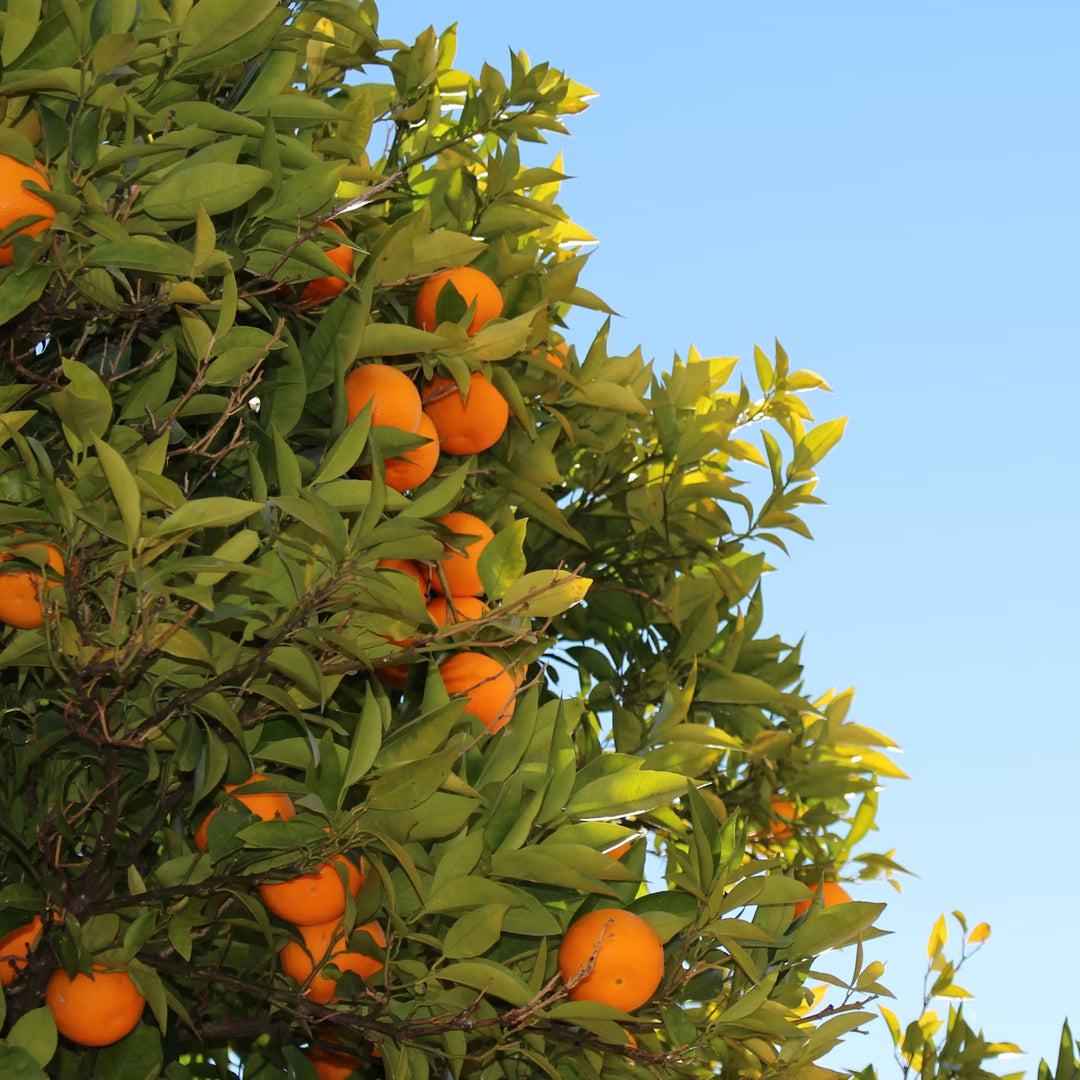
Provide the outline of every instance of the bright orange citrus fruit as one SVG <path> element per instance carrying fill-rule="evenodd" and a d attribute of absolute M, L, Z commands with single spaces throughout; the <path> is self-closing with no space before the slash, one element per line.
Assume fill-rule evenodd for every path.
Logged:
<path fill-rule="evenodd" d="M 79 973 L 70 978 L 62 968 L 52 973 L 46 988 L 45 999 L 60 1033 L 71 1041 L 84 1046 L 100 1047 L 112 1044 L 129 1034 L 140 1021 L 145 1001 L 126 971 L 108 971 L 103 964 L 93 963 L 91 975 Z"/>
<path fill-rule="evenodd" d="M 0 571 L 0 621 L 22 629 L 30 629 L 42 626 L 44 621 L 43 591 L 46 581 L 42 573 L 31 570 Z M 45 547 L 47 565 L 62 576 L 65 570 L 64 560 L 60 552 L 53 544 L 18 545 L 14 550 L 32 547 Z M 0 552 L 0 562 L 8 561 L 13 557 L 8 552 Z M 53 589 L 61 584 L 57 579 L 49 579 L 48 586 Z"/>
<path fill-rule="evenodd" d="M 661 982 L 664 970 L 664 955 L 661 941 L 648 922 L 633 913 L 615 908 L 593 910 L 574 921 L 565 934 L 558 950 L 558 966 L 563 981 L 568 984 L 592 965 L 591 972 L 568 989 L 570 999 L 603 1002 L 628 1013 L 651 1000 Z"/>
<path fill-rule="evenodd" d="M 471 536 L 475 538 L 466 542 L 455 540 L 454 545 L 458 550 L 452 552 L 438 564 L 436 571 L 432 573 L 431 585 L 434 592 L 445 593 L 447 588 L 453 597 L 481 595 L 484 589 L 477 570 L 477 562 L 481 553 L 494 536 L 493 530 L 477 516 L 462 511 L 454 511 L 436 520 L 458 537 Z M 444 589 L 443 578 L 447 584 Z"/>
<path fill-rule="evenodd" d="M 232 795 L 248 809 L 262 820 L 289 820 L 295 816 L 295 807 L 290 797 L 282 793 L 264 792 L 245 794 L 243 789 L 250 784 L 267 781 L 267 777 L 260 773 L 253 773 L 247 780 L 240 784 L 226 784 L 224 788 L 225 792 Z M 214 808 L 208 813 L 195 833 L 194 841 L 198 851 L 205 851 L 208 845 L 208 825 L 219 808 Z"/>
<path fill-rule="evenodd" d="M 23 186 L 23 181 L 32 181 L 45 190 L 51 191 L 51 185 L 42 173 L 10 156 L 0 154 L 0 230 L 5 229 L 21 218 L 33 215 L 41 215 L 39 220 L 20 229 L 18 234 L 36 237 L 55 221 L 56 211 L 49 203 Z M 0 247 L 0 267 L 12 265 L 14 260 L 13 243 L 9 242 Z"/>
<path fill-rule="evenodd" d="M 347 1080 L 356 1075 L 363 1064 L 358 1057 L 344 1050 L 335 1051 L 322 1047 L 311 1047 L 306 1053 L 307 1060 L 312 1064 L 320 1080 Z M 338 1042 L 335 1038 L 327 1037 L 329 1041 Z"/>
<path fill-rule="evenodd" d="M 312 280 L 305 285 L 297 302 L 300 307 L 309 307 L 327 303 L 344 291 L 347 282 L 335 276 L 329 275 Z M 346 274 L 352 276 L 354 269 L 354 249 L 347 244 L 342 244 L 326 251 L 327 258 Z M 333 221 L 324 223 L 323 228 L 333 230 L 345 237 L 345 231 Z"/>
<path fill-rule="evenodd" d="M 371 416 L 371 426 L 389 426 L 412 433 L 417 432 L 421 421 L 422 407 L 419 395 L 411 379 L 401 369 L 378 363 L 368 363 L 356 367 L 345 376 L 344 384 L 347 401 L 347 422 L 351 423 L 369 402 L 373 402 Z"/>
<path fill-rule="evenodd" d="M 793 801 L 774 796 L 770 801 L 770 820 L 766 836 L 777 842 L 789 839 L 792 835 L 792 822 L 797 818 L 797 809 Z"/>
<path fill-rule="evenodd" d="M 429 439 L 427 443 L 398 457 L 388 458 L 385 462 L 385 479 L 387 486 L 399 492 L 409 491 L 420 486 L 433 474 L 440 455 L 440 442 L 438 433 L 432 419 L 426 412 L 422 412 L 417 434 Z"/>
<path fill-rule="evenodd" d="M 314 925 L 340 919 L 346 908 L 346 893 L 336 866 L 341 864 L 346 869 L 349 895 L 356 896 L 363 882 L 363 874 L 352 861 L 341 855 L 335 855 L 331 860 L 322 864 L 312 872 L 287 881 L 261 884 L 258 892 L 265 906 L 281 919 L 299 926 Z"/>
<path fill-rule="evenodd" d="M 338 975 L 325 975 L 315 970 L 331 962 L 342 972 L 351 971 L 366 979 L 383 968 L 382 961 L 365 953 L 347 949 L 347 936 L 341 934 L 341 922 L 339 918 L 320 924 L 299 927 L 304 944 L 293 941 L 286 944 L 279 955 L 282 970 L 302 985 L 312 974 L 316 972 L 305 992 L 310 999 L 324 1004 L 334 1000 Z M 386 938 L 380 923 L 372 921 L 356 928 L 367 932 L 381 948 L 386 948 Z"/>
<path fill-rule="evenodd" d="M 452 596 L 448 599 L 444 595 L 433 596 L 427 605 L 428 615 L 437 628 L 441 629 L 448 625 L 482 618 L 487 612 L 486 606 L 479 598 L 472 596 Z"/>
<path fill-rule="evenodd" d="M 421 395 L 425 410 L 431 418 L 438 433 L 443 450 L 454 455 L 463 456 L 483 451 L 494 445 L 505 431 L 509 417 L 509 407 L 505 398 L 483 374 L 475 372 L 471 374 L 467 399 L 463 398 L 456 381 L 439 375 L 424 385 Z"/>
<path fill-rule="evenodd" d="M 0 986 L 7 987 L 22 971 L 26 966 L 26 958 L 33 949 L 42 932 L 43 922 L 39 916 L 34 916 L 30 922 L 10 932 L 0 942 Z"/>
<path fill-rule="evenodd" d="M 452 696 L 466 695 L 467 703 L 464 711 L 477 717 L 490 734 L 502 729 L 512 718 L 516 704 L 516 695 L 521 679 L 492 657 L 478 652 L 462 651 L 445 660 L 439 669 L 447 692 Z"/>
<path fill-rule="evenodd" d="M 832 881 L 825 881 L 823 885 L 823 906 L 828 907 L 839 903 L 850 902 L 852 898 L 842 886 Z M 795 904 L 795 919 L 808 912 L 813 902 L 811 898 Z M 818 893 L 819 883 L 810 883 L 809 887 L 812 893 Z"/>
<path fill-rule="evenodd" d="M 467 305 L 477 305 L 466 332 L 473 334 L 491 320 L 502 314 L 503 300 L 497 285 L 488 275 L 473 267 L 465 266 L 441 271 L 432 275 L 420 287 L 414 306 L 414 321 L 417 326 L 429 332 L 436 330 L 436 308 L 440 293 L 447 284 L 451 282 Z"/>

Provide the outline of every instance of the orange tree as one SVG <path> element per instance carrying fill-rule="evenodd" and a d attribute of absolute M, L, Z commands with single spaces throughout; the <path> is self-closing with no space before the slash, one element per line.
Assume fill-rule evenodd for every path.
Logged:
<path fill-rule="evenodd" d="M 608 349 L 606 326 L 589 343 L 568 340 L 566 317 L 573 306 L 608 311 L 579 281 L 589 235 L 560 209 L 561 162 L 538 157 L 546 136 L 586 105 L 587 88 L 519 52 L 506 73 L 454 69 L 454 31 L 421 33 L 413 45 L 380 39 L 373 0 L 5 0 L 0 87 L 0 175 L 18 178 L 0 234 L 12 262 L 0 270 L 0 601 L 18 587 L 20 617 L 0 637 L 0 916 L 4 1078 L 295 1077 L 384 1073 L 389 1078 L 757 1074 L 828 1077 L 816 1062 L 845 1033 L 868 1021 L 882 966 L 862 956 L 883 905 L 860 900 L 857 881 L 893 870 L 889 857 L 855 851 L 871 828 L 890 741 L 847 718 L 851 693 L 809 694 L 796 647 L 762 630 L 766 552 L 807 531 L 798 511 L 814 501 L 815 467 L 842 435 L 842 420 L 814 425 L 804 397 L 824 380 L 758 349 L 753 391 L 732 360 L 690 354 L 666 371 Z M 854 943 L 854 965 L 822 1001 L 811 974 L 822 951 Z M 575 933 L 576 970 L 559 970 L 560 943 L 578 918 L 607 909 L 591 946 Z"/>

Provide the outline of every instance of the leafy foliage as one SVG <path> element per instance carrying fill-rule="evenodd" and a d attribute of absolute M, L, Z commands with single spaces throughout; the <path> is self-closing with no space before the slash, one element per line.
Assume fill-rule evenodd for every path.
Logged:
<path fill-rule="evenodd" d="M 301 1048 L 339 1040 L 388 1077 L 595 1077 L 655 1073 L 829 1077 L 815 1061 L 869 1017 L 882 966 L 862 959 L 882 905 L 857 901 L 792 917 L 822 873 L 872 877 L 901 869 L 886 855 L 855 851 L 872 829 L 880 780 L 899 776 L 887 737 L 847 719 L 851 692 L 807 695 L 798 648 L 762 632 L 766 551 L 808 532 L 799 511 L 818 502 L 815 469 L 844 432 L 842 419 L 815 425 L 805 397 L 825 380 L 757 349 L 753 391 L 731 358 L 677 357 L 669 372 L 607 350 L 607 329 L 552 364 L 571 307 L 610 310 L 578 282 L 591 238 L 557 204 L 563 169 L 525 160 L 587 102 L 588 88 L 518 52 L 505 76 L 487 65 L 477 78 L 454 69 L 455 30 L 423 32 L 412 45 L 381 40 L 372 0 L 6 0 L 0 152 L 47 167 L 57 219 L 38 239 L 14 235 L 15 265 L 0 271 L 5 386 L 0 391 L 0 546 L 24 569 L 44 566 L 43 542 L 62 549 L 66 570 L 41 587 L 48 615 L 39 629 L 8 629 L 1 642 L 0 932 L 43 916 L 44 936 L 6 996 L 5 1077 L 315 1076 Z M 371 424 L 370 408 L 347 427 L 342 380 L 352 365 L 376 357 L 418 379 L 484 372 L 510 404 L 511 426 L 491 450 L 459 460 L 444 454 L 432 479 L 406 496 L 386 487 L 384 460 L 416 445 L 415 436 Z M 318 1005 L 278 968 L 277 952 L 298 934 L 264 907 L 257 886 L 293 877 L 342 852 L 364 861 L 365 883 L 345 911 L 345 932 L 376 919 L 387 929 L 385 950 L 358 931 L 355 945 L 386 964 L 367 980 L 342 974 L 335 1001 Z M 616 904 L 645 917 L 665 942 L 667 969 L 657 997 L 631 1018 L 604 1004 L 570 1001 L 556 974 L 555 949 L 576 913 Z M 439 562 L 447 549 L 436 519 L 461 506 L 496 530 L 480 567 L 490 610 L 462 627 L 434 628 L 411 580 L 378 567 L 384 558 Z M 124 1041 L 95 1051 L 59 1041 L 41 994 L 54 967 L 88 971 L 92 960 L 128 970 L 150 1008 Z M 511 724 L 490 737 L 443 686 L 437 663 L 467 641 L 526 674 Z M 412 326 L 411 299 L 431 272 L 470 263 L 501 288 L 504 314 L 470 336 L 463 298 L 444 292 L 434 332 Z M 334 219 L 356 250 L 356 278 L 325 308 L 295 305 L 295 283 L 341 273 L 326 256 L 321 225 Z M 271 778 L 249 789 L 289 793 L 299 813 L 263 822 L 220 790 L 256 771 Z M 859 943 L 850 981 L 814 973 L 822 951 Z M 787 837 L 769 831 L 777 794 L 796 807 Z M 821 1007 L 809 977 L 840 983 L 841 1001 Z M 741 469 L 760 469 L 760 504 L 746 494 Z M 407 664 L 404 690 L 388 690 L 378 676 Z M 215 805 L 204 853 L 192 834 Z M 646 833 L 617 859 L 603 852 Z"/>

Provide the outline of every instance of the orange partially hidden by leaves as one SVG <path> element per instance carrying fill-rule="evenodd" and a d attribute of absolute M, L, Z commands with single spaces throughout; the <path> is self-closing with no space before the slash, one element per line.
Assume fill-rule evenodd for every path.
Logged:
<path fill-rule="evenodd" d="M 363 882 L 363 874 L 352 861 L 341 855 L 336 855 L 312 872 L 287 881 L 263 884 L 259 888 L 259 894 L 267 908 L 284 921 L 300 926 L 314 925 L 340 919 L 346 908 L 346 893 L 337 869 L 340 864 L 346 870 L 348 892 L 355 898 Z"/>
<path fill-rule="evenodd" d="M 513 716 L 520 679 L 495 659 L 483 653 L 468 651 L 462 651 L 450 657 L 439 668 L 447 692 L 451 695 L 467 695 L 465 711 L 477 717 L 491 734 L 502 729 Z"/>
<path fill-rule="evenodd" d="M 0 154 L 0 231 L 7 228 L 23 217 L 39 216 L 40 220 L 27 225 L 19 230 L 19 234 L 35 237 L 51 225 L 56 215 L 55 209 L 41 197 L 22 186 L 24 181 L 32 181 L 45 190 L 51 191 L 51 186 L 42 173 L 10 156 Z M 0 247 L 0 267 L 12 265 L 14 260 L 13 243 L 9 241 Z"/>
<path fill-rule="evenodd" d="M 483 374 L 474 371 L 471 375 L 467 399 L 463 397 L 456 381 L 442 376 L 437 376 L 423 386 L 421 395 L 425 410 L 431 418 L 438 433 L 443 450 L 454 455 L 463 456 L 483 451 L 494 445 L 505 431 L 509 417 L 509 407 L 505 398 Z"/>
<path fill-rule="evenodd" d="M 41 627 L 44 621 L 43 591 L 46 582 L 42 573 L 35 570 L 16 570 L 0 571 L 0 621 L 22 629 L 31 629 Z M 64 575 L 65 565 L 60 552 L 54 545 L 46 543 L 19 545 L 13 550 L 41 547 L 45 548 L 47 565 L 60 575 Z M 8 561 L 13 557 L 9 552 L 0 552 L 0 562 Z M 49 579 L 48 586 L 53 589 L 62 583 L 57 579 Z"/>
<path fill-rule="evenodd" d="M 385 483 L 391 488 L 399 492 L 409 491 L 423 484 L 434 473 L 440 454 L 440 441 L 438 432 L 432 419 L 426 412 L 422 412 L 417 434 L 428 439 L 427 443 L 398 457 L 388 458 L 385 462 Z"/>
<path fill-rule="evenodd" d="M 791 838 L 792 834 L 791 823 L 797 818 L 797 808 L 792 801 L 774 796 L 770 802 L 770 819 L 766 837 L 778 842 Z"/>
<path fill-rule="evenodd" d="M 548 353 L 546 358 L 549 363 L 560 368 L 563 368 L 568 355 L 568 348 L 565 342 L 561 342 L 553 347 Z"/>
<path fill-rule="evenodd" d="M 602 1002 L 629 1013 L 651 999 L 660 984 L 664 969 L 663 947 L 658 935 L 643 918 L 621 909 L 609 908 L 595 910 L 580 917 L 570 926 L 563 938 L 558 951 L 558 964 L 561 978 L 569 987 L 569 997 L 574 1000 Z M 569 985 L 591 965 L 591 971 L 578 981 Z"/>
<path fill-rule="evenodd" d="M 348 282 L 335 276 L 325 276 L 308 282 L 303 289 L 297 302 L 299 306 L 308 307 L 327 303 L 343 292 Z M 346 243 L 325 251 L 331 262 L 346 274 L 352 276 L 354 269 L 354 249 Z M 324 224 L 323 228 L 333 230 L 343 236 L 347 235 L 342 228 L 332 221 Z"/>
<path fill-rule="evenodd" d="M 39 916 L 34 916 L 30 922 L 12 931 L 0 940 L 0 986 L 7 987 L 22 971 L 26 966 L 26 960 L 41 934 L 43 923 Z"/>
<path fill-rule="evenodd" d="M 344 1050 L 332 1050 L 322 1047 L 313 1047 L 306 1051 L 305 1056 L 315 1069 L 320 1080 L 346 1080 L 355 1075 L 362 1065 L 361 1059 Z M 339 1041 L 327 1036 L 327 1041 L 335 1042 Z"/>
<path fill-rule="evenodd" d="M 249 810 L 263 820 L 289 820 L 295 816 L 295 807 L 290 797 L 282 793 L 264 792 L 245 794 L 244 789 L 247 785 L 267 781 L 267 777 L 260 773 L 253 773 L 247 780 L 240 784 L 226 784 L 224 788 L 225 792 L 231 794 Z M 208 829 L 210 821 L 217 812 L 216 807 L 206 816 L 197 830 L 194 837 L 196 848 L 200 851 L 206 850 L 208 843 Z"/>
<path fill-rule="evenodd" d="M 347 422 L 351 423 L 368 403 L 372 401 L 371 426 L 388 426 L 412 433 L 417 432 L 421 419 L 422 408 L 419 394 L 411 379 L 400 369 L 384 364 L 370 363 L 357 366 L 345 376 L 344 385 L 347 401 Z"/>
<path fill-rule="evenodd" d="M 823 892 L 823 906 L 828 907 L 839 903 L 850 902 L 852 898 L 842 886 L 832 881 L 825 881 L 822 886 Z M 795 904 L 795 918 L 802 916 L 811 908 L 813 898 L 802 901 Z M 812 893 L 817 893 L 819 886 L 817 882 L 808 885 Z"/>
<path fill-rule="evenodd" d="M 476 304 L 473 316 L 467 328 L 468 334 L 473 334 L 491 320 L 502 314 L 503 300 L 497 285 L 488 275 L 473 267 L 465 266 L 441 271 L 430 276 L 420 287 L 414 304 L 414 321 L 417 326 L 429 332 L 434 331 L 437 324 L 436 310 L 439 297 L 444 287 L 451 283 L 467 305 Z"/>
<path fill-rule="evenodd" d="M 613 859 L 617 860 L 627 853 L 634 844 L 640 837 L 641 833 L 637 833 L 629 837 L 604 850 L 602 853 Z"/>
<path fill-rule="evenodd" d="M 444 594 L 448 590 L 452 596 L 479 596 L 484 590 L 477 569 L 477 562 L 481 553 L 494 536 L 493 530 L 477 516 L 462 511 L 454 511 L 436 520 L 457 536 L 471 536 L 475 538 L 467 542 L 455 541 L 454 546 L 459 549 L 451 553 L 438 564 L 437 571 L 432 574 L 431 584 L 434 591 Z"/>
<path fill-rule="evenodd" d="M 287 943 L 279 955 L 282 970 L 303 985 L 316 969 L 332 962 L 342 974 L 350 970 L 366 980 L 384 967 L 381 960 L 358 951 L 348 949 L 347 940 L 341 929 L 341 920 L 337 918 L 321 924 L 299 927 L 304 945 L 294 941 Z M 316 972 L 305 992 L 311 1000 L 325 1004 L 335 999 L 337 976 Z M 387 942 L 381 924 L 373 921 L 360 926 L 358 930 L 366 931 L 380 948 L 385 948 Z"/>
<path fill-rule="evenodd" d="M 440 629 L 453 624 L 482 618 L 487 610 L 484 604 L 477 596 L 455 596 L 447 597 L 439 595 L 432 598 L 427 604 L 428 614 L 435 626 Z"/>
<path fill-rule="evenodd" d="M 426 601 L 429 584 L 429 573 L 426 566 L 413 560 L 385 558 L 376 562 L 377 569 L 393 570 L 407 575 L 415 579 L 422 600 Z M 408 676 L 409 664 L 395 664 L 380 667 L 375 670 L 376 677 L 385 685 L 398 690 L 404 689 Z M 396 646 L 402 650 L 414 644 L 415 638 L 410 637 L 405 639 L 388 639 Z"/>
<path fill-rule="evenodd" d="M 45 998 L 59 1032 L 73 1042 L 86 1046 L 105 1046 L 116 1042 L 130 1033 L 140 1021 L 145 1001 L 125 971 L 108 971 L 103 964 L 93 963 L 91 976 L 79 972 L 71 978 L 62 968 L 53 972 L 46 987 Z"/>

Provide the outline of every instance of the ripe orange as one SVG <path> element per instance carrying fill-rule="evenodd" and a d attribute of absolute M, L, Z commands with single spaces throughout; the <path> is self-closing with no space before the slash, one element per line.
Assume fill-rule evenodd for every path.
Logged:
<path fill-rule="evenodd" d="M 640 833 L 631 836 L 623 840 L 604 850 L 603 853 L 613 859 L 617 860 L 627 853 L 634 844 L 640 837 Z"/>
<path fill-rule="evenodd" d="M 325 276 L 308 282 L 303 289 L 297 302 L 298 306 L 308 307 L 327 303 L 344 291 L 347 282 L 335 276 Z M 328 258 L 347 275 L 352 276 L 354 269 L 354 249 L 346 244 L 342 244 L 326 251 Z M 323 228 L 333 230 L 345 237 L 345 231 L 333 221 L 324 223 Z"/>
<path fill-rule="evenodd" d="M 440 271 L 429 277 L 420 287 L 414 304 L 414 320 L 417 326 L 430 332 L 436 329 L 436 307 L 441 292 L 448 283 L 452 283 L 467 305 L 476 304 L 473 316 L 467 328 L 467 333 L 473 334 L 491 320 L 500 316 L 503 309 L 503 300 L 497 285 L 488 275 L 473 267 L 465 266 Z"/>
<path fill-rule="evenodd" d="M 387 459 L 385 463 L 385 481 L 388 486 L 399 492 L 404 492 L 418 487 L 432 475 L 439 459 L 440 451 L 440 440 L 435 424 L 426 412 L 422 412 L 417 434 L 426 437 L 429 442 L 400 456 Z"/>
<path fill-rule="evenodd" d="M 22 971 L 26 966 L 26 959 L 16 959 L 16 957 L 28 957 L 41 934 L 43 923 L 40 917 L 35 915 L 30 922 L 10 932 L 0 942 L 0 986 L 7 987 Z"/>
<path fill-rule="evenodd" d="M 345 1080 L 357 1074 L 363 1063 L 359 1058 L 344 1050 L 336 1051 L 321 1047 L 313 1047 L 308 1050 L 305 1055 L 314 1068 L 320 1080 Z M 328 1037 L 328 1041 L 337 1042 L 338 1040 Z"/>
<path fill-rule="evenodd" d="M 645 920 L 635 914 L 614 908 L 591 911 L 572 923 L 563 938 L 558 951 L 558 966 L 563 981 L 569 983 L 592 963 L 592 971 L 569 989 L 570 999 L 602 1002 L 627 1012 L 633 1011 L 651 998 L 659 986 L 664 973 L 664 958 L 662 944 L 657 934 Z"/>
<path fill-rule="evenodd" d="M 254 814 L 263 820 L 289 820 L 295 816 L 295 808 L 290 796 L 281 793 L 265 792 L 244 794 L 243 789 L 249 784 L 266 781 L 267 777 L 260 773 L 252 773 L 248 779 L 241 784 L 226 784 L 223 790 L 232 795 Z M 208 825 L 218 809 L 214 808 L 208 813 L 195 833 L 194 841 L 198 851 L 205 851 L 208 845 Z"/>
<path fill-rule="evenodd" d="M 32 181 L 51 192 L 51 186 L 43 173 L 7 155 L 0 155 L 0 230 L 5 229 L 21 218 L 32 215 L 40 215 L 39 220 L 20 229 L 19 234 L 35 237 L 51 225 L 56 215 L 55 209 L 43 199 L 22 186 L 24 181 Z M 0 247 L 0 267 L 12 265 L 14 260 L 13 243 L 9 242 Z"/>
<path fill-rule="evenodd" d="M 850 902 L 852 898 L 842 886 L 832 881 L 824 881 L 823 886 L 823 906 L 826 907 L 845 902 Z M 812 898 L 795 904 L 795 919 L 809 911 L 812 903 Z M 819 883 L 810 883 L 809 887 L 812 893 L 818 893 Z"/>
<path fill-rule="evenodd" d="M 485 450 L 495 444 L 505 431 L 509 417 L 509 407 L 505 398 L 484 375 L 475 372 L 471 374 L 468 398 L 463 398 L 456 381 L 439 375 L 424 385 L 421 395 L 425 410 L 431 418 L 438 433 L 443 450 L 454 455 L 464 456 Z"/>
<path fill-rule="evenodd" d="M 47 583 L 42 573 L 30 570 L 0 571 L 0 621 L 22 629 L 30 629 L 42 626 L 44 619 L 43 586 Z M 64 560 L 60 552 L 53 544 L 18 545 L 14 550 L 32 547 L 45 547 L 47 565 L 62 576 L 65 570 Z M 0 562 L 8 561 L 13 557 L 8 552 L 0 552 Z M 47 586 L 54 588 L 61 584 L 58 580 L 50 579 Z"/>
<path fill-rule="evenodd" d="M 468 700 L 464 711 L 477 717 L 491 734 L 502 729 L 512 718 L 516 704 L 516 693 L 521 681 L 514 673 L 506 669 L 494 658 L 480 652 L 462 651 L 450 657 L 439 668 L 447 692 L 451 695 L 467 694 Z"/>
<path fill-rule="evenodd" d="M 259 888 L 260 897 L 267 908 L 281 919 L 299 926 L 314 925 L 340 919 L 346 908 L 346 894 L 335 864 L 340 864 L 346 867 L 349 893 L 355 898 L 363 882 L 364 875 L 353 862 L 341 855 L 335 855 L 331 860 L 322 864 L 312 872 L 287 881 L 262 884 Z"/>
<path fill-rule="evenodd" d="M 411 560 L 384 558 L 377 561 L 376 568 L 396 571 L 409 575 L 416 580 L 422 600 L 427 599 L 429 580 L 429 572 L 426 566 Z M 408 676 L 409 664 L 395 664 L 376 668 L 375 675 L 385 685 L 398 690 L 404 689 Z M 412 645 L 415 640 L 414 636 L 404 639 L 387 639 L 398 648 L 405 649 Z"/>
<path fill-rule="evenodd" d="M 769 826 L 765 833 L 765 837 L 777 842 L 789 839 L 792 835 L 791 823 L 797 818 L 797 809 L 793 801 L 774 796 L 770 801 L 770 815 Z"/>
<path fill-rule="evenodd" d="M 411 379 L 400 369 L 382 364 L 371 363 L 358 366 L 346 375 L 344 384 L 347 401 L 347 422 L 352 423 L 369 401 L 373 402 L 371 416 L 371 426 L 390 426 L 409 432 L 416 432 L 420 424 L 422 409 L 420 397 Z"/>
<path fill-rule="evenodd" d="M 481 618 L 486 614 L 486 606 L 479 598 L 472 596 L 453 596 L 449 598 L 439 595 L 432 598 L 427 605 L 428 614 L 435 626 L 440 629 L 453 624 Z"/>
<path fill-rule="evenodd" d="M 286 944 L 279 955 L 282 970 L 302 985 L 315 970 L 316 972 L 305 992 L 311 1000 L 324 1004 L 334 1000 L 338 975 L 323 975 L 316 970 L 331 962 L 342 972 L 351 971 L 366 979 L 383 968 L 382 961 L 365 953 L 348 950 L 347 937 L 341 934 L 341 920 L 336 918 L 324 923 L 299 927 L 304 944 L 293 941 Z M 372 921 L 357 928 L 366 931 L 381 948 L 386 948 L 386 939 L 380 923 Z"/>
<path fill-rule="evenodd" d="M 474 536 L 473 540 L 466 542 L 456 541 L 454 546 L 459 549 L 440 562 L 441 575 L 437 572 L 432 574 L 431 586 L 435 591 L 444 595 L 443 577 L 452 596 L 479 596 L 484 590 L 476 566 L 479 556 L 494 536 L 493 530 L 477 516 L 461 511 L 454 511 L 436 520 L 457 536 Z"/>
<path fill-rule="evenodd" d="M 54 971 L 47 984 L 45 998 L 59 1032 L 73 1042 L 86 1046 L 100 1047 L 117 1042 L 133 1030 L 141 1018 L 145 1001 L 126 971 L 108 971 L 104 964 L 93 963 L 91 975 L 79 973 L 70 978 L 62 968 Z"/>
<path fill-rule="evenodd" d="M 546 358 L 549 363 L 560 368 L 563 368 L 568 355 L 568 348 L 565 342 L 561 342 L 554 346 L 552 350 L 548 352 Z"/>

